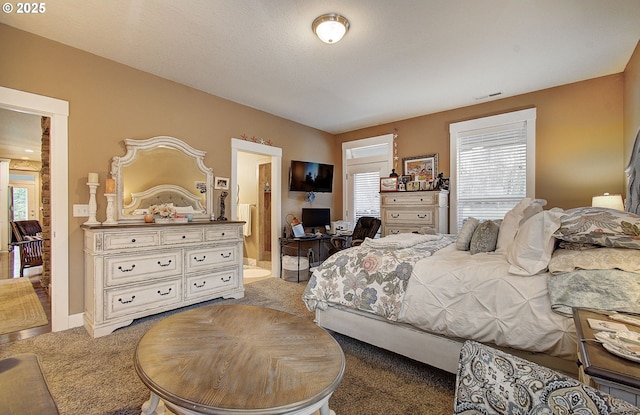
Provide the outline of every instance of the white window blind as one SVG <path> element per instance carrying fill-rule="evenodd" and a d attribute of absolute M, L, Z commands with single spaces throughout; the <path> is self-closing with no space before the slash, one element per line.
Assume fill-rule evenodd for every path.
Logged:
<path fill-rule="evenodd" d="M 365 216 L 372 216 L 380 219 L 380 174 L 378 171 L 370 172 L 356 173 L 352 175 L 354 187 L 354 214 L 353 223 L 355 224 L 360 217 Z"/>
<path fill-rule="evenodd" d="M 531 123 L 535 123 L 535 119 L 522 119 L 505 123 L 503 118 L 496 119 L 496 125 L 491 125 L 492 117 L 488 117 L 489 122 L 485 122 L 480 128 L 470 129 L 474 124 L 467 125 L 465 129 L 453 130 L 451 139 L 455 141 L 455 152 L 451 152 L 455 159 L 455 168 L 453 181 L 455 185 L 454 195 L 455 201 L 455 224 L 459 230 L 467 217 L 482 219 L 500 219 L 523 198 L 533 193 L 533 178 L 534 142 L 531 134 L 536 132 Z M 530 115 L 530 110 L 526 110 L 525 114 Z"/>

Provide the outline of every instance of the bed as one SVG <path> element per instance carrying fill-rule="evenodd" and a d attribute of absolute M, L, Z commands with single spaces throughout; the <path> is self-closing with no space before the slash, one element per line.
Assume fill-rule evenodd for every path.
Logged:
<path fill-rule="evenodd" d="M 335 253 L 313 272 L 303 296 L 307 308 L 316 312 L 316 323 L 325 328 L 398 353 L 452 373 L 456 372 L 460 349 L 466 339 L 489 344 L 566 373 L 577 373 L 575 328 L 570 313 L 571 307 L 584 307 L 633 312 L 639 312 L 640 282 L 640 216 L 612 209 L 587 207 L 568 210 L 553 209 L 545 210 L 543 201 L 524 199 L 500 221 L 467 220 L 458 235 L 436 235 L 402 234 L 367 240 L 360 246 Z"/>
<path fill-rule="evenodd" d="M 203 197 L 192 193 L 178 185 L 165 184 L 155 186 L 141 192 L 136 192 L 131 194 L 131 202 L 123 207 L 124 212 L 131 212 L 132 215 L 141 219 L 144 214 L 148 212 L 148 208 L 153 205 L 160 205 L 164 204 L 172 206 L 180 213 L 188 213 L 197 218 L 207 218 L 206 209 L 203 205 Z"/>

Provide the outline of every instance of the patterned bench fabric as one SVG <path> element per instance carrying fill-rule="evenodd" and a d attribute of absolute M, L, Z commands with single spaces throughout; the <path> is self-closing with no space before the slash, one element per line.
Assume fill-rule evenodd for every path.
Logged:
<path fill-rule="evenodd" d="M 618 414 L 623 415 L 640 414 L 640 409 L 624 401 L 620 400 L 552 370 L 473 341 L 466 341 L 463 346 L 459 362 L 456 385 L 454 414 L 579 414 L 583 415 L 596 414 Z"/>

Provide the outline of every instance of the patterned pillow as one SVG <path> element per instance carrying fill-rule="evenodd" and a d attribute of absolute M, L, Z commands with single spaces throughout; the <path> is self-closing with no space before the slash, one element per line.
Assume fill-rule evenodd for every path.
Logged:
<path fill-rule="evenodd" d="M 558 239 L 570 242 L 589 243 L 607 247 L 614 247 L 640 249 L 640 216 L 631 213 L 608 208 L 592 207 L 582 207 L 565 211 L 560 228 L 553 235 Z"/>
<path fill-rule="evenodd" d="M 487 220 L 479 224 L 476 228 L 471 239 L 469 252 L 473 255 L 478 253 L 495 251 L 500 227 L 498 224 L 491 220 Z"/>
<path fill-rule="evenodd" d="M 456 240 L 456 246 L 457 250 L 466 251 L 470 251 L 470 245 L 473 234 L 479 223 L 478 219 L 470 217 L 471 218 L 466 219 L 460 231 Z"/>
<path fill-rule="evenodd" d="M 624 248 L 608 248 L 602 247 L 597 249 L 579 250 L 575 250 L 559 249 L 555 250 L 549 263 L 549 270 L 552 274 L 556 274 L 578 270 L 615 269 L 631 272 L 640 273 L 640 250 L 631 250 Z"/>

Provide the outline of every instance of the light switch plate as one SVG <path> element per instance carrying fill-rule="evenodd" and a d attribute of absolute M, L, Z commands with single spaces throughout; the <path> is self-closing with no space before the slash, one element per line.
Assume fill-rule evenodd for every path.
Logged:
<path fill-rule="evenodd" d="M 89 208 L 88 204 L 74 204 L 73 207 L 73 217 L 89 217 Z"/>

